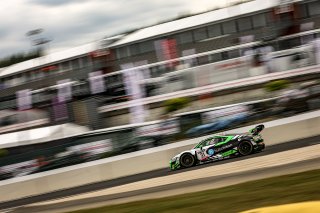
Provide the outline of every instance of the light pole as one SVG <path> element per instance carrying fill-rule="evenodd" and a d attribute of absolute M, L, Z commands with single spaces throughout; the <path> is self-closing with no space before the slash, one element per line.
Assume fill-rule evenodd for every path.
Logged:
<path fill-rule="evenodd" d="M 44 30 L 41 28 L 37 28 L 39 29 L 32 30 L 26 33 L 26 35 L 30 40 L 32 46 L 37 46 L 40 56 L 41 56 L 45 55 L 44 48 L 45 50 L 44 46 L 45 44 L 49 44 L 50 41 L 52 41 L 48 39 L 40 36 L 40 35 Z"/>

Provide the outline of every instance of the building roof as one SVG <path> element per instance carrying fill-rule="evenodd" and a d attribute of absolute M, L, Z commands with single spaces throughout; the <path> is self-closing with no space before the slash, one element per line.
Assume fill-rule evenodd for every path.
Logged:
<path fill-rule="evenodd" d="M 4 134 L 0 135 L 0 148 L 7 148 L 19 146 L 35 144 L 42 143 L 54 140 L 72 136 L 82 134 L 89 132 L 89 128 L 70 123 L 66 123 L 66 124 L 44 127 L 27 130 L 16 132 Z"/>
<path fill-rule="evenodd" d="M 0 69 L 0 77 L 7 76 L 17 73 L 40 66 L 57 62 L 67 59 L 87 54 L 93 51 L 97 50 L 97 44 L 98 43 L 95 42 L 91 43 L 72 48 L 62 51 L 49 54 L 45 56 L 30 60 L 19 63 Z"/>
<path fill-rule="evenodd" d="M 200 14 L 169 22 L 144 28 L 127 35 L 119 35 L 114 37 L 102 39 L 100 42 L 95 42 L 58 52 L 38 58 L 26 61 L 0 69 L 0 78 L 21 72 L 41 66 L 57 62 L 86 54 L 101 48 L 101 42 L 105 41 L 108 47 L 115 47 L 122 46 L 140 41 L 180 31 L 182 31 L 199 26 L 223 20 L 242 15 L 249 14 L 274 7 L 279 4 L 281 0 L 255 0 L 249 2 Z M 301 0 L 291 0 L 294 2 L 303 1 Z M 117 40 L 113 44 L 113 40 Z"/>
<path fill-rule="evenodd" d="M 109 46 L 111 47 L 120 46 L 142 40 L 158 36 L 188 29 L 218 21 L 223 20 L 242 15 L 252 13 L 274 7 L 279 4 L 279 0 L 256 0 L 253 1 L 237 5 L 208 12 L 196 15 L 173 21 L 149 27 L 138 30 L 128 35 L 116 42 Z"/>

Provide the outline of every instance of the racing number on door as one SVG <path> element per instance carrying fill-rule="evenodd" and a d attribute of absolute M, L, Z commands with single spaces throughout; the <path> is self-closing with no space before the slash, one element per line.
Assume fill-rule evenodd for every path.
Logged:
<path fill-rule="evenodd" d="M 197 151 L 199 159 L 201 159 L 201 160 L 205 158 L 205 154 L 203 150 L 199 150 L 198 153 Z"/>

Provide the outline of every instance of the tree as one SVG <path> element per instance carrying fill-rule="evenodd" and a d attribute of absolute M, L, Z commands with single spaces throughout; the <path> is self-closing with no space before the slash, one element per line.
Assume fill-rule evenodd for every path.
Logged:
<path fill-rule="evenodd" d="M 190 99 L 186 97 L 182 97 L 180 98 L 176 98 L 165 101 L 164 106 L 165 104 L 165 113 L 168 114 L 169 114 L 176 111 L 181 109 L 185 107 L 190 103 Z"/>
<path fill-rule="evenodd" d="M 7 156 L 9 152 L 7 151 L 9 150 L 4 149 L 0 149 L 0 158 L 3 157 Z"/>
<path fill-rule="evenodd" d="M 290 86 L 290 82 L 286 80 L 275 80 L 277 81 L 272 81 L 266 84 L 265 84 L 264 88 L 269 92 L 273 92 L 288 88 Z"/>
<path fill-rule="evenodd" d="M 38 49 L 37 50 L 29 52 L 30 53 L 17 53 L 7 57 L 0 59 L 0 68 L 6 67 L 11 65 L 25 61 L 32 59 L 37 58 L 41 56 L 41 51 L 42 50 Z"/>

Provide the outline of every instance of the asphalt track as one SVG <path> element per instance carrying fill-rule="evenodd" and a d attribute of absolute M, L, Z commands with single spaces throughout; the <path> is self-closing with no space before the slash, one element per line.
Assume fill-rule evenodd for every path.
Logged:
<path fill-rule="evenodd" d="M 173 172 L 169 171 L 169 169 L 163 169 L 116 179 L 73 188 L 36 196 L 0 203 L 0 208 L 1 210 L 13 208 L 26 205 L 74 195 L 109 188 L 152 178 L 168 176 L 173 174 L 182 173 L 187 171 L 200 169 L 206 167 L 248 159 L 262 156 L 309 146 L 319 144 L 320 136 L 293 141 L 266 147 L 266 151 L 249 156 L 230 159 L 212 163 L 205 164 L 188 169 L 185 169 Z M 288 171 L 293 168 L 311 168 L 311 165 L 319 165 L 319 159 L 316 159 L 308 161 L 302 161 L 297 163 L 270 168 L 264 169 L 260 171 L 254 171 L 243 173 L 226 175 L 203 179 L 188 181 L 182 181 L 173 185 L 164 186 L 116 194 L 90 198 L 91 199 L 82 200 L 81 204 L 86 204 L 102 202 L 145 194 L 158 191 L 163 191 L 174 188 L 179 188 L 203 183 L 208 181 L 213 182 L 211 181 L 217 182 L 222 180 L 226 180 L 226 178 L 237 179 L 244 178 L 248 179 L 258 174 L 262 177 L 264 177 L 268 174 L 272 173 L 274 174 L 281 171 Z M 80 204 L 74 201 L 65 203 L 65 206 L 61 205 L 48 205 L 44 207 L 28 207 L 14 210 L 13 212 L 41 212 L 44 210 L 51 210 L 53 212 L 58 209 L 71 207 Z"/>
<path fill-rule="evenodd" d="M 84 209 L 95 208 L 108 205 L 118 204 L 143 200 L 153 199 L 177 195 L 210 189 L 218 188 L 239 183 L 277 176 L 306 171 L 312 169 L 320 169 L 320 158 L 309 160 L 274 167 L 230 174 L 187 181 L 182 181 L 177 183 L 161 186 L 119 193 L 110 195 L 96 196 L 88 198 L 68 201 L 63 201 L 58 203 L 40 204 L 36 205 L 24 206 L 9 210 L 8 213 L 53 213 L 74 211 Z"/>

